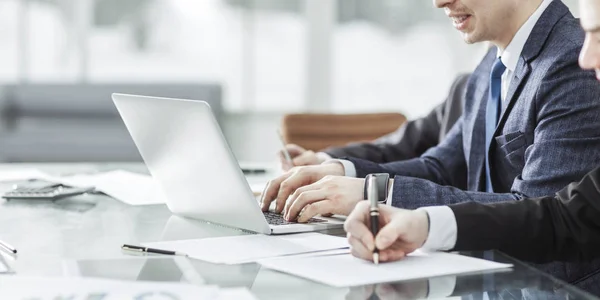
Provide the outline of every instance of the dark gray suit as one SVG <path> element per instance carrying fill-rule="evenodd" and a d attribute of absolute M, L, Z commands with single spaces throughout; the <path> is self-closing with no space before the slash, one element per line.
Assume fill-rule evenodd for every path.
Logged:
<path fill-rule="evenodd" d="M 500 119 L 490 151 L 493 188 L 496 194 L 485 193 L 485 113 L 489 90 L 489 80 L 492 66 L 496 58 L 496 48 L 489 52 L 471 76 L 467 85 L 465 110 L 464 114 L 443 142 L 417 159 L 386 164 L 378 164 L 352 158 L 360 178 L 371 173 L 387 172 L 394 176 L 393 206 L 411 208 L 433 205 L 443 205 L 471 201 L 489 203 L 552 195 L 570 183 L 579 180 L 596 166 L 600 165 L 600 87 L 593 72 L 583 71 L 578 65 L 578 55 L 583 44 L 584 34 L 579 23 L 560 0 L 554 0 L 545 11 L 535 26 L 522 52 L 504 103 L 505 107 Z M 598 269 L 599 264 L 581 265 L 560 265 L 546 266 L 546 270 L 561 278 L 572 282 Z"/>
<path fill-rule="evenodd" d="M 383 163 L 409 159 L 421 156 L 427 150 L 438 145 L 443 139 L 463 113 L 465 87 L 470 74 L 463 74 L 458 76 L 453 83 L 445 101 L 439 105 L 425 117 L 406 122 L 394 132 L 384 136 L 370 143 L 354 143 L 346 146 L 329 148 L 324 150 L 324 152 L 335 158 L 349 156 L 360 158 L 379 163 Z"/>

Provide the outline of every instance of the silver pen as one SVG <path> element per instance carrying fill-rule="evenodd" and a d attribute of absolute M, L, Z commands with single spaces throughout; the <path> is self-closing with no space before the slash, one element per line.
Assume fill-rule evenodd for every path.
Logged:
<path fill-rule="evenodd" d="M 379 230 L 379 204 L 378 191 L 376 179 L 374 176 L 371 176 L 368 184 L 368 188 L 367 195 L 370 202 L 370 219 L 371 231 L 375 239 L 377 235 Z M 375 247 L 373 254 L 373 261 L 375 264 L 379 264 L 379 250 Z"/>

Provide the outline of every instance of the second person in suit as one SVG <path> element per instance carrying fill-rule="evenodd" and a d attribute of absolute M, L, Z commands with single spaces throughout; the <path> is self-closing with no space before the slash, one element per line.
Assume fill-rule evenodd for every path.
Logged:
<path fill-rule="evenodd" d="M 600 112 L 600 87 L 596 82 L 592 72 L 580 70 L 577 63 L 578 55 L 583 44 L 584 34 L 578 22 L 560 0 L 525 0 L 503 1 L 475 0 L 436 0 L 434 5 L 443 9 L 468 43 L 490 41 L 495 45 L 472 74 L 466 87 L 465 112 L 443 142 L 417 159 L 383 164 L 352 158 L 311 167 L 297 168 L 270 182 L 263 196 L 263 209 L 267 209 L 272 201 L 276 201 L 277 211 L 283 211 L 286 219 L 304 221 L 317 214 L 349 214 L 357 203 L 364 198 L 364 176 L 373 173 L 385 173 L 391 177 L 388 203 L 396 207 L 411 209 L 426 206 L 451 204 L 469 201 L 490 203 L 551 195 L 571 182 L 579 180 L 595 166 L 600 164 L 600 123 L 598 119 Z M 551 265 L 543 267 L 554 275 L 569 282 L 574 282 L 597 270 L 600 266 L 599 262 L 592 264 Z M 431 209 L 429 216 L 434 216 L 440 211 Z"/>
<path fill-rule="evenodd" d="M 375 239 L 369 230 L 369 205 L 365 202 L 359 204 L 348 218 L 345 225 L 352 251 L 355 256 L 370 260 L 373 248 L 382 249 L 382 260 L 387 261 L 400 259 L 417 248 L 458 251 L 467 250 L 486 250 L 497 249 L 519 259 L 535 262 L 564 261 L 590 261 L 600 256 L 600 167 L 585 176 L 581 181 L 571 184 L 553 196 L 490 204 L 468 202 L 437 208 L 443 213 L 431 215 L 424 208 L 412 211 L 382 206 L 382 229 Z M 579 0 L 582 13 L 581 23 L 586 32 L 586 41 L 580 57 L 581 68 L 596 70 L 597 78 L 600 82 L 600 0 Z M 591 275 L 580 282 L 578 286 L 600 296 L 599 279 Z"/>

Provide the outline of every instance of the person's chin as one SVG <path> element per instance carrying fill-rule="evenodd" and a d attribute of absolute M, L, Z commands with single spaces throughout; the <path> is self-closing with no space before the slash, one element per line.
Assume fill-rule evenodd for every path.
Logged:
<path fill-rule="evenodd" d="M 470 33 L 464 33 L 462 34 L 464 42 L 468 44 L 474 44 L 482 41 L 480 41 L 480 40 L 476 38 L 477 37 Z"/>
<path fill-rule="evenodd" d="M 599 82 L 600 80 L 600 69 L 596 69 L 596 77 Z"/>

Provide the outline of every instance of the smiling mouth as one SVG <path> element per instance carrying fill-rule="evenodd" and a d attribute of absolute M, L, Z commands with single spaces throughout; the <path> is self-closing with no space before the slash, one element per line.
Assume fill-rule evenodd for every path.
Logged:
<path fill-rule="evenodd" d="M 468 23 L 471 18 L 471 15 L 458 15 L 454 16 L 449 16 L 451 19 L 455 28 L 459 30 L 463 30 L 466 29 Z"/>
<path fill-rule="evenodd" d="M 453 22 L 457 24 L 464 22 L 469 16 L 467 15 L 462 16 L 452 17 Z"/>

